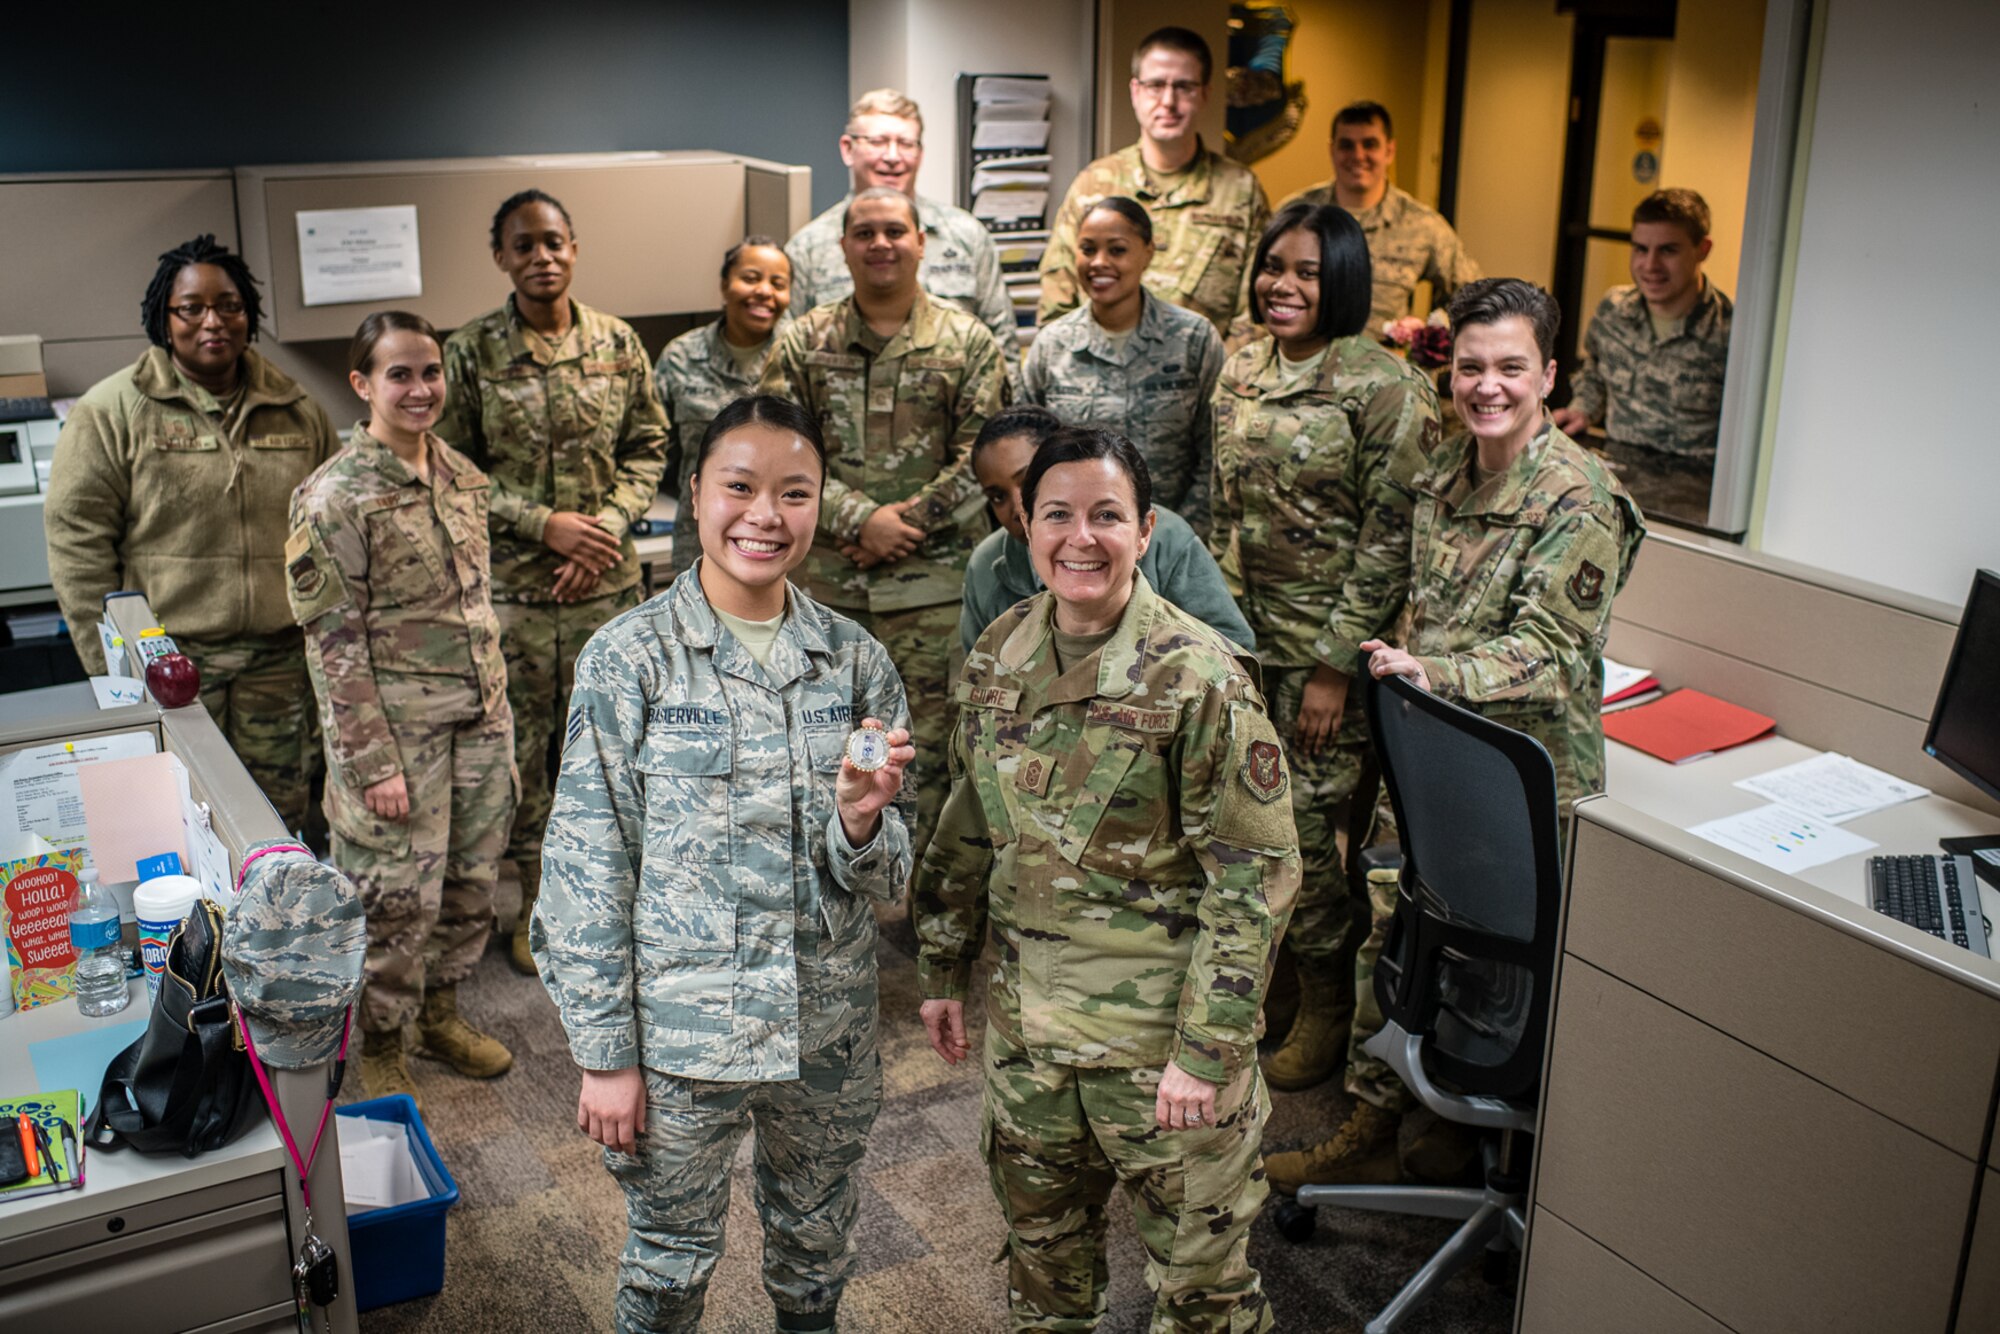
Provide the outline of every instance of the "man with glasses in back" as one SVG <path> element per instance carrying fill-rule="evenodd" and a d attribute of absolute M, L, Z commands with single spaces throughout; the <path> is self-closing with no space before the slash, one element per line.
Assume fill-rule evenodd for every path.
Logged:
<path fill-rule="evenodd" d="M 855 288 L 842 247 L 842 219 L 857 193 L 877 186 L 898 190 L 913 200 L 925 238 L 918 283 L 930 297 L 975 316 L 992 331 L 1000 347 L 1009 384 L 1019 383 L 1019 345 L 1013 306 L 1005 290 L 993 238 L 970 212 L 918 195 L 915 184 L 923 156 L 923 121 L 918 105 L 898 90 L 883 87 L 863 94 L 854 104 L 840 142 L 841 157 L 850 171 L 850 191 L 843 199 L 807 223 L 784 246 L 792 267 L 790 314 L 801 318 L 815 307 L 847 298 Z"/>
<path fill-rule="evenodd" d="M 1207 102 L 1213 62 L 1209 47 L 1200 35 L 1181 27 L 1162 27 L 1141 40 L 1133 56 L 1130 92 L 1141 134 L 1138 143 L 1091 163 L 1071 184 L 1056 217 L 1041 265 L 1040 323 L 1044 325 L 1081 303 L 1074 248 L 1081 219 L 1099 200 L 1112 195 L 1130 196 L 1146 208 L 1153 222 L 1156 256 L 1143 277 L 1147 288 L 1162 299 L 1201 313 L 1226 334 L 1233 319 L 1247 308 L 1249 263 L 1271 211 L 1261 186 L 1249 169 L 1204 146 L 1194 126 Z"/>

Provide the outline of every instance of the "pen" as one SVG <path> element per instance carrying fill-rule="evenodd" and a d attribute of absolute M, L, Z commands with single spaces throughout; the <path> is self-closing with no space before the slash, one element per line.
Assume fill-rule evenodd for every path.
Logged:
<path fill-rule="evenodd" d="M 28 1175 L 30 1179 L 41 1174 L 40 1157 L 37 1146 L 37 1140 L 32 1121 L 26 1112 L 17 1115 L 16 1129 L 20 1140 Z"/>
<path fill-rule="evenodd" d="M 77 1138 L 73 1126 L 65 1119 L 61 1128 L 61 1136 L 64 1143 L 69 1180 L 72 1185 L 79 1185 L 80 1155 Z"/>
<path fill-rule="evenodd" d="M 51 1184 L 55 1184 L 60 1180 L 56 1161 L 50 1153 L 51 1141 L 46 1128 L 37 1121 L 33 1127 L 40 1154 L 42 1168 L 48 1176 Z"/>

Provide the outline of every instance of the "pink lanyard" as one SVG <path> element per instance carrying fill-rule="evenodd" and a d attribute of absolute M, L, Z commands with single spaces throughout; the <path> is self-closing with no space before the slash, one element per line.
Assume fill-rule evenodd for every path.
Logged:
<path fill-rule="evenodd" d="M 309 1213 L 311 1207 L 308 1174 L 322 1140 L 344 1072 L 350 1035 L 352 1006 L 344 1012 L 340 1047 L 328 1084 L 327 1102 L 322 1112 L 310 1149 L 301 1156 L 263 1063 L 256 1053 L 246 1018 L 232 1003 L 246 1050 L 251 1057 L 251 1067 L 287 1150 L 299 1173 L 301 1198 Z M 237 874 L 236 887 L 239 898 L 248 868 L 260 857 L 274 852 L 297 852 L 311 857 L 308 849 L 295 845 L 276 845 L 259 849 L 243 859 Z"/>

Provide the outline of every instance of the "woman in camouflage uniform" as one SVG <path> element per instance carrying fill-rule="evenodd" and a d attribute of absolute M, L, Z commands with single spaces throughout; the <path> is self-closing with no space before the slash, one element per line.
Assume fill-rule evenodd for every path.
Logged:
<path fill-rule="evenodd" d="M 949 754 L 953 787 L 914 886 L 923 1018 L 935 1051 L 954 1065 L 969 1053 L 962 1010 L 990 920 L 999 958 L 988 987 L 983 1148 L 1008 1226 L 1014 1328 L 1090 1329 L 1105 1312 L 1105 1205 L 1116 1182 L 1129 1184 L 1155 1302 L 1152 1329 L 1235 1331 L 1270 1329 L 1271 1309 L 1247 1256 L 1248 1230 L 1268 1190 L 1256 1165 L 1268 1103 L 1255 1058 L 1261 1001 L 1300 875 L 1283 753 L 1258 691 L 1230 641 L 1156 594 L 1136 567 L 1154 530 L 1145 462 L 1131 442 L 1108 432 L 1068 427 L 1043 444 L 1021 485 L 1032 560 L 1047 589 L 1004 613 L 977 640 L 955 692 L 960 711 Z"/>
<path fill-rule="evenodd" d="M 1055 412 L 1064 422 L 1116 431 L 1137 443 L 1151 470 L 1157 502 L 1180 514 L 1200 534 L 1209 531 L 1212 418 L 1207 406 L 1224 359 L 1223 344 L 1213 325 L 1199 314 L 1167 302 L 1145 290 L 1142 279 L 1154 256 L 1153 225 L 1144 207 L 1124 196 L 1110 196 L 1092 205 L 1080 220 L 1076 248 L 1078 274 L 1089 303 L 1056 319 L 1039 331 L 1023 365 L 1023 398 Z"/>
<path fill-rule="evenodd" d="M 694 452 L 711 420 L 731 401 L 754 391 L 773 347 L 775 331 L 791 302 L 791 264 L 784 250 L 770 236 L 752 235 L 726 252 L 721 269 L 722 318 L 672 340 L 663 350 L 654 371 L 655 384 L 670 424 L 665 475 L 673 484 L 677 507 L 670 562 L 675 575 L 691 566 L 701 550 L 694 509 L 689 500 L 689 479 L 695 464 Z"/>
<path fill-rule="evenodd" d="M 1353 1006 L 1351 960 L 1367 917 L 1366 898 L 1350 889 L 1346 851 L 1369 828 L 1374 784 L 1362 784 L 1368 749 L 1366 721 L 1347 689 L 1364 641 L 1388 633 L 1402 609 L 1409 580 L 1410 479 L 1439 431 L 1436 394 L 1420 375 L 1365 334 L 1370 295 L 1368 251 L 1360 227 L 1344 209 L 1293 203 L 1274 216 L 1256 251 L 1250 310 L 1269 335 L 1231 356 L 1215 393 L 1215 519 L 1211 541 L 1225 570 L 1240 577 L 1242 607 L 1256 635 L 1275 723 L 1286 740 L 1304 878 L 1287 945 L 1300 973 L 1300 1011 L 1265 1073 L 1275 1089 L 1310 1088 L 1339 1069 Z"/>
<path fill-rule="evenodd" d="M 444 348 L 450 398 L 435 433 L 461 450 L 491 477 L 492 580 L 515 723 L 520 796 L 506 852 L 518 868 L 523 897 L 509 958 L 518 970 L 532 974 L 525 929 L 540 882 L 542 833 L 550 811 L 553 741 L 572 687 L 577 655 L 599 626 L 638 603 L 642 569 L 628 530 L 654 503 L 664 468 L 668 425 L 654 389 L 644 345 L 630 325 L 568 296 L 580 244 L 562 203 L 531 188 L 503 200 L 490 225 L 493 259 L 515 288 L 505 305 L 455 329 Z"/>
<path fill-rule="evenodd" d="M 757 1205 L 765 1230 L 763 1272 L 780 1331 L 827 1331 L 856 1260 L 850 1239 L 860 1197 L 852 1176 L 881 1101 L 875 919 L 869 900 L 894 901 L 909 874 L 913 797 L 901 791 L 904 766 L 915 757 L 903 689 L 885 649 L 854 623 L 786 583 L 812 543 L 825 473 L 824 446 L 814 418 L 784 399 L 755 395 L 724 408 L 704 434 L 690 484 L 704 556 L 664 592 L 600 630 L 580 657 L 547 848 L 545 890 L 530 926 L 534 954 L 583 1073 L 577 1120 L 625 1191 L 630 1229 L 615 1299 L 619 1330 L 696 1330 L 710 1273 L 721 1253 L 734 1151 L 753 1124 Z"/>
<path fill-rule="evenodd" d="M 370 410 L 343 450 L 304 481 L 293 496 L 286 559 L 287 589 L 317 696 L 328 764 L 325 804 L 335 862 L 360 888 L 368 929 L 361 1071 L 368 1097 L 415 1092 L 404 1053 L 403 1027 L 415 1017 L 427 1052 L 475 1078 L 498 1076 L 513 1063 L 507 1048 L 458 1017 L 456 987 L 476 966 L 491 932 L 493 889 L 514 803 L 512 718 L 489 583 L 487 477 L 430 431 L 446 400 L 443 358 L 436 331 L 419 316 L 392 310 L 364 319 L 350 349 L 350 382 Z"/>

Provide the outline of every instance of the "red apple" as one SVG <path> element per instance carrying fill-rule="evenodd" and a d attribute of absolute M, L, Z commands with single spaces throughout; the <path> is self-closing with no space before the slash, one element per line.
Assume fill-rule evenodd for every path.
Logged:
<path fill-rule="evenodd" d="M 189 705 L 199 697 L 200 675 L 195 664 L 182 653 L 172 652 L 160 656 L 147 665 L 145 676 L 146 687 L 162 707 L 177 708 Z"/>

